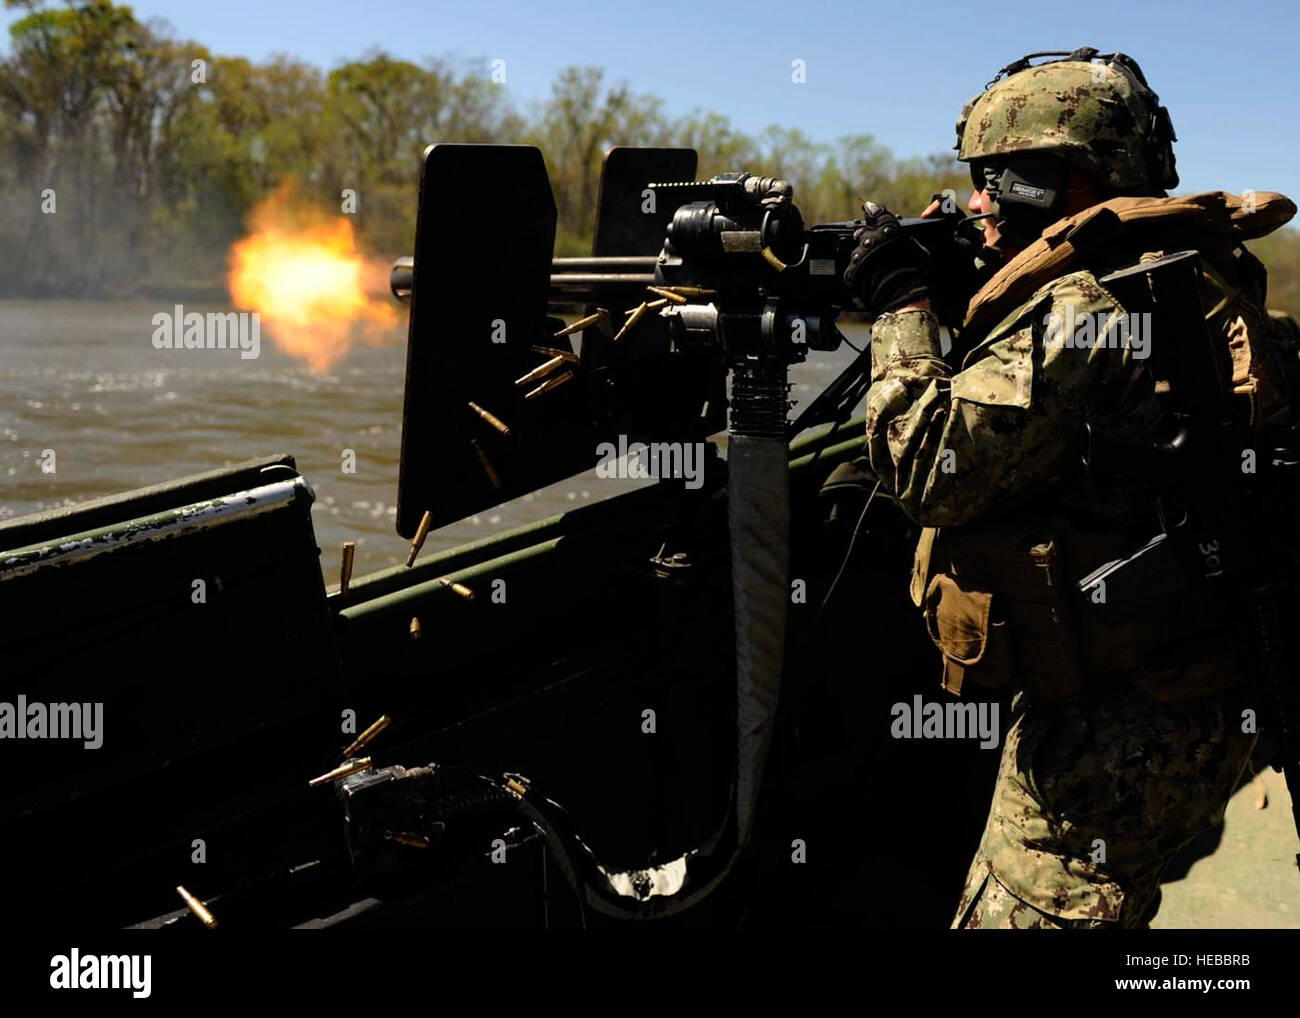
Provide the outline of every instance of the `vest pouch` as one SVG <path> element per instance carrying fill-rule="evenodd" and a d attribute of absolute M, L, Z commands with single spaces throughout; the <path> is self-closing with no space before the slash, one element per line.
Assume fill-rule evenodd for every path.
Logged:
<path fill-rule="evenodd" d="M 1239 684 L 1243 680 L 1233 653 L 1233 642 L 1224 626 L 1222 609 L 1210 595 L 1192 586 L 1185 589 L 1154 594 L 1137 604 L 1130 616 L 1107 624 L 1096 619 L 1085 599 L 1076 613 L 1081 658 L 1087 673 L 1128 677 L 1146 699 L 1172 703 L 1216 693 Z M 1077 532 L 1064 535 L 1062 542 L 1070 576 L 1083 577 L 1105 562 L 1130 554 L 1138 545 L 1137 539 L 1121 534 Z"/>
<path fill-rule="evenodd" d="M 965 680 L 993 688 L 1005 685 L 1011 678 L 1009 647 L 1006 638 L 1006 620 L 996 617 L 995 598 L 991 592 L 967 585 L 956 575 L 940 572 L 929 581 L 923 600 L 923 611 L 928 634 L 943 656 L 942 686 L 949 693 L 960 696 Z"/>
<path fill-rule="evenodd" d="M 995 591 L 1005 657 L 1003 682 L 1012 678 L 1016 687 L 1052 701 L 1074 701 L 1084 695 L 1087 685 L 1074 630 L 1076 623 L 1073 587 L 1067 582 L 1058 542 L 1051 537 L 983 531 L 970 531 L 957 535 L 948 530 L 944 536 L 952 565 L 951 574 L 962 586 Z"/>

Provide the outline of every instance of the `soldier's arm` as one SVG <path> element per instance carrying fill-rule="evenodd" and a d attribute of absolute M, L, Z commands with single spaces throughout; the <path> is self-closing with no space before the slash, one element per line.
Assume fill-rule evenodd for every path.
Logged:
<path fill-rule="evenodd" d="M 956 526 L 978 516 L 1018 493 L 1059 475 L 1075 448 L 1083 423 L 1094 409 L 1108 407 L 1107 417 L 1124 414 L 1143 393 L 1135 384 L 1142 365 L 1136 349 L 1121 348 L 1113 331 L 1119 304 L 1085 272 L 1068 275 L 1039 291 L 1018 315 L 997 329 L 968 356 L 964 369 L 953 374 L 941 356 L 938 321 L 925 310 L 906 310 L 879 317 L 872 332 L 872 380 L 866 407 L 868 450 L 872 467 L 911 517 L 925 525 Z M 1077 323 L 1086 315 L 1103 326 L 1103 341 L 1088 348 L 1044 341 L 1049 313 L 1063 315 L 1070 306 Z"/>

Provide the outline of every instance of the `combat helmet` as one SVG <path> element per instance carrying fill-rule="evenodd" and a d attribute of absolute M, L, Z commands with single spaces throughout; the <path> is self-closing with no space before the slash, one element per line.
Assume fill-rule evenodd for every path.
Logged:
<path fill-rule="evenodd" d="M 957 159 L 970 163 L 976 188 L 984 187 L 982 166 L 1022 152 L 1055 156 L 1089 175 L 1100 184 L 1118 193 L 1151 194 L 1178 185 L 1172 144 L 1176 139 L 1169 115 L 1149 86 L 1135 60 L 1121 53 L 1101 54 L 1091 47 L 1070 51 L 1035 52 L 1002 68 L 981 94 L 967 102 L 957 123 Z M 1060 58 L 1031 65 L 1032 58 Z"/>

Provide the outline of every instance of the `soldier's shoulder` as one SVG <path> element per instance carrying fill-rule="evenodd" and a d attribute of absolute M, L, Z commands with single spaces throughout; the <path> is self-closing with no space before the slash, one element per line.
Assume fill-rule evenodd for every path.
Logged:
<path fill-rule="evenodd" d="M 1051 279 L 1042 285 L 989 331 L 986 342 L 1023 330 L 1032 328 L 1035 320 L 1040 320 L 1050 313 L 1065 314 L 1067 307 L 1075 316 L 1115 310 L 1120 307 L 1118 300 L 1099 282 L 1098 275 L 1090 268 L 1078 268 Z"/>

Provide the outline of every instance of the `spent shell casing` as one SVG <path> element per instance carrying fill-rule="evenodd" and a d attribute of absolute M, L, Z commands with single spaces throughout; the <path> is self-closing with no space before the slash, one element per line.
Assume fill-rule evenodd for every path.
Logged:
<path fill-rule="evenodd" d="M 385 729 L 391 722 L 391 717 L 383 715 L 373 723 L 358 736 L 344 751 L 343 755 L 345 759 L 353 757 L 358 751 L 369 743 Z"/>
<path fill-rule="evenodd" d="M 558 387 L 573 379 L 574 375 L 572 371 L 567 369 L 562 373 L 554 376 L 546 380 L 542 384 L 525 395 L 525 400 L 536 398 L 542 394 Z"/>
<path fill-rule="evenodd" d="M 524 386 L 532 383 L 546 376 L 565 364 L 566 360 L 561 356 L 554 356 L 515 381 L 515 386 Z"/>
<path fill-rule="evenodd" d="M 413 640 L 419 640 L 421 637 L 421 625 L 418 617 L 413 617 L 410 622 L 409 631 L 410 638 Z"/>
<path fill-rule="evenodd" d="M 657 295 L 675 304 L 680 305 L 688 303 L 688 298 L 670 289 L 653 286 L 648 286 L 648 291 Z"/>
<path fill-rule="evenodd" d="M 345 541 L 342 545 L 342 552 L 340 578 L 340 594 L 347 595 L 353 570 L 355 554 L 355 541 Z"/>
<path fill-rule="evenodd" d="M 599 323 L 600 319 L 600 311 L 586 316 L 566 326 L 560 330 L 554 333 L 552 338 L 558 339 Z"/>
<path fill-rule="evenodd" d="M 432 511 L 426 511 L 422 517 L 411 545 L 405 564 L 408 568 L 412 566 L 427 537 L 432 521 Z"/>
<path fill-rule="evenodd" d="M 533 345 L 531 348 L 533 352 L 541 354 L 548 357 L 559 357 L 570 363 L 580 363 L 581 359 L 579 355 L 575 353 L 557 348 L 538 345 Z"/>
<path fill-rule="evenodd" d="M 351 760 L 316 778 L 309 780 L 309 787 L 313 787 L 347 777 L 351 775 L 370 768 L 373 760 L 369 757 Z"/>
<path fill-rule="evenodd" d="M 473 590 L 463 584 L 449 579 L 445 577 L 439 577 L 438 582 L 443 586 L 451 590 L 466 600 L 474 600 L 476 595 Z"/>
<path fill-rule="evenodd" d="M 716 295 L 717 290 L 687 285 L 675 285 L 665 288 L 680 295 L 690 297 L 699 297 L 712 296 Z"/>
<path fill-rule="evenodd" d="M 613 338 L 613 342 L 617 342 L 631 329 L 637 324 L 641 318 L 647 311 L 649 306 L 647 302 L 643 302 L 629 313 L 626 321 L 618 332 Z"/>
<path fill-rule="evenodd" d="M 188 908 L 203 924 L 207 929 L 213 929 L 217 927 L 218 923 L 216 919 L 205 903 L 190 892 L 183 886 L 177 886 L 176 890 Z"/>
<path fill-rule="evenodd" d="M 661 298 L 656 300 L 647 302 L 641 305 L 646 311 L 657 310 L 667 305 L 670 301 L 666 298 Z M 631 315 L 639 309 L 633 309 L 625 312 L 625 315 Z"/>
<path fill-rule="evenodd" d="M 473 401 L 469 401 L 467 405 L 478 416 L 505 437 L 509 437 L 510 433 L 510 428 L 496 416 Z"/>

